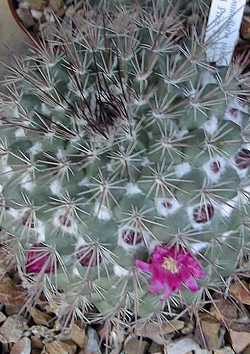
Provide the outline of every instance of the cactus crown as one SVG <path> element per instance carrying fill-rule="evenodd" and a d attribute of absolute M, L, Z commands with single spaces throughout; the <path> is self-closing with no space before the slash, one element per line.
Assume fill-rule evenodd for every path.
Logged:
<path fill-rule="evenodd" d="M 1 96 L 1 135 L 0 150 L 1 176 L 1 242 L 13 248 L 33 304 L 40 288 L 49 299 L 57 297 L 62 318 L 69 311 L 85 320 L 92 318 L 126 319 L 132 312 L 137 318 L 151 318 L 164 314 L 169 316 L 179 312 L 183 305 L 204 300 L 207 289 L 220 287 L 239 269 L 247 269 L 249 237 L 249 181 L 250 149 L 248 141 L 249 120 L 246 99 L 249 94 L 249 74 L 244 72 L 244 64 L 236 59 L 228 68 L 217 68 L 206 61 L 206 44 L 193 27 L 187 34 L 183 29 L 183 21 L 176 8 L 167 2 L 148 1 L 143 5 L 109 7 L 103 4 L 95 9 L 87 5 L 81 17 L 63 28 L 57 20 L 53 38 L 35 46 L 26 60 L 17 60 L 5 82 L 6 91 Z M 200 260 L 206 275 L 200 282 L 200 290 L 193 295 L 183 287 L 164 302 L 157 290 L 149 292 L 150 277 L 141 270 L 157 245 L 168 245 L 170 252 L 164 259 L 163 268 L 173 274 L 178 273 L 180 260 L 172 252 L 174 246 Z M 143 262 L 138 268 L 135 261 Z"/>

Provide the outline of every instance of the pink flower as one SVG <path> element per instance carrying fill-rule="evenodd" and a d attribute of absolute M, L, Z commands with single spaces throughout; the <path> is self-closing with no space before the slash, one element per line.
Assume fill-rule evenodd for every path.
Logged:
<path fill-rule="evenodd" d="M 44 245 L 40 243 L 37 243 L 32 246 L 27 252 L 26 257 L 26 272 L 29 273 L 41 273 L 39 272 L 48 273 L 55 273 L 57 261 L 54 255 L 49 249 L 49 248 Z"/>
<path fill-rule="evenodd" d="M 204 277 L 205 273 L 200 263 L 187 251 L 180 247 L 175 246 L 159 245 L 161 246 L 156 246 L 150 258 L 148 263 L 144 262 L 140 260 L 136 260 L 136 265 L 141 271 L 153 274 L 152 275 L 150 291 L 154 294 L 163 293 L 163 299 L 169 298 L 174 292 L 180 289 L 184 284 L 191 292 L 195 292 L 199 290 L 199 287 L 196 279 L 200 279 Z"/>

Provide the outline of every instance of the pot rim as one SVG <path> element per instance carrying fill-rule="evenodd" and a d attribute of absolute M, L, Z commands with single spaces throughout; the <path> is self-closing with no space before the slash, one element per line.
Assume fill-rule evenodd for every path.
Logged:
<path fill-rule="evenodd" d="M 10 11 L 15 21 L 20 29 L 34 42 L 34 41 L 38 41 L 38 38 L 36 34 L 32 32 L 27 29 L 22 21 L 17 14 L 16 9 L 14 2 L 16 2 L 13 0 L 7 0 Z"/>

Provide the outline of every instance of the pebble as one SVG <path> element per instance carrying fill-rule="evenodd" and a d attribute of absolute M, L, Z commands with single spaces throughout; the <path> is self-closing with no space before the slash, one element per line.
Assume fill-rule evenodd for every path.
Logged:
<path fill-rule="evenodd" d="M 40 337 L 36 335 L 32 335 L 31 338 L 32 348 L 37 349 L 43 349 L 43 345 L 44 346 Z"/>
<path fill-rule="evenodd" d="M 235 353 L 232 348 L 228 347 L 224 347 L 224 348 L 217 350 L 213 351 L 213 354 L 235 354 Z"/>
<path fill-rule="evenodd" d="M 31 9 L 31 14 L 33 18 L 34 19 L 38 21 L 40 21 L 43 15 L 43 12 L 35 9 Z"/>
<path fill-rule="evenodd" d="M 166 341 L 166 340 L 165 336 L 172 335 L 170 334 L 175 333 L 184 328 L 184 322 L 179 320 L 171 320 L 173 321 L 164 322 L 160 325 L 155 323 L 139 324 L 136 325 L 134 330 L 134 334 L 138 336 L 150 338 L 153 341 L 160 345 L 163 345 Z"/>
<path fill-rule="evenodd" d="M 86 348 L 84 353 L 87 354 L 102 354 L 99 347 L 99 340 L 98 336 L 96 332 L 93 328 L 89 327 L 87 333 L 88 340 L 87 341 Z"/>
<path fill-rule="evenodd" d="M 167 353 L 170 354 L 185 354 L 189 352 L 195 351 L 199 352 L 201 348 L 199 346 L 192 338 L 183 338 L 178 340 L 170 342 L 167 346 Z"/>
<path fill-rule="evenodd" d="M 4 322 L 7 318 L 3 312 L 0 312 L 0 323 Z"/>
<path fill-rule="evenodd" d="M 52 319 L 50 315 L 45 312 L 41 311 L 38 309 L 34 307 L 35 308 L 32 308 L 30 312 L 33 320 L 36 325 L 40 325 L 49 326 L 51 319 Z"/>
<path fill-rule="evenodd" d="M 230 335 L 232 343 L 233 348 L 236 353 L 239 353 L 246 349 L 250 344 L 250 333 L 248 332 L 241 332 L 230 330 Z"/>
<path fill-rule="evenodd" d="M 160 345 L 156 343 L 152 343 L 149 348 L 148 351 L 149 354 L 163 354 L 163 350 L 164 350 L 163 346 Z"/>
<path fill-rule="evenodd" d="M 11 350 L 10 354 L 30 354 L 31 352 L 31 342 L 29 338 L 23 337 L 25 338 L 20 339 L 19 341 L 15 343 Z"/>
<path fill-rule="evenodd" d="M 124 354 L 144 354 L 146 351 L 148 346 L 148 342 L 141 340 L 136 337 L 131 337 L 127 339 L 124 344 Z"/>
<path fill-rule="evenodd" d="M 11 343 L 11 342 L 15 343 L 22 337 L 23 333 L 27 327 L 27 322 L 24 318 L 17 315 L 14 315 L 7 318 L 7 319 L 0 328 L 0 332 L 1 340 L 2 343 Z"/>
<path fill-rule="evenodd" d="M 15 315 L 15 314 L 19 313 L 20 309 L 21 311 L 22 306 L 18 305 L 6 305 L 5 308 L 5 312 L 7 316 Z"/>
<path fill-rule="evenodd" d="M 85 345 L 85 330 L 79 327 L 75 324 L 73 324 L 69 334 L 66 336 L 67 340 L 70 340 L 74 342 L 78 347 L 83 348 Z M 63 340 L 65 340 L 64 337 Z"/>
<path fill-rule="evenodd" d="M 58 341 L 53 341 L 55 342 L 47 343 L 45 344 L 45 348 L 47 353 L 50 354 L 74 354 L 76 351 L 76 347 L 69 344 Z"/>

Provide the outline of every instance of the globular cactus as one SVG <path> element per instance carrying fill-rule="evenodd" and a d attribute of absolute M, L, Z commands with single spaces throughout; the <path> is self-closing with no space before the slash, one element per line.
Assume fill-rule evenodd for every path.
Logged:
<path fill-rule="evenodd" d="M 138 319 L 153 318 L 164 314 L 171 316 L 195 301 L 202 305 L 210 289 L 222 289 L 238 270 L 242 272 L 248 268 L 250 167 L 249 122 L 247 99 L 250 92 L 250 79 L 243 61 L 236 60 L 228 67 L 217 68 L 206 60 L 206 44 L 196 29 L 185 30 L 182 17 L 171 4 L 157 0 L 140 5 L 86 7 L 81 16 L 64 28 L 56 19 L 57 30 L 51 39 L 36 45 L 24 60 L 17 60 L 5 80 L 5 90 L 1 96 L 1 235 L 1 243 L 14 249 L 19 271 L 28 289 L 32 306 L 43 291 L 49 300 L 58 299 L 60 318 L 107 319 L 126 321 L 128 315 Z"/>

